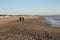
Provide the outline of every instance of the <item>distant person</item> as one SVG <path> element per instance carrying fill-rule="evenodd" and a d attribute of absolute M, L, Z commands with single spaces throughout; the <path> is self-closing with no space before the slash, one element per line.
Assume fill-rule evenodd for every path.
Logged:
<path fill-rule="evenodd" d="M 21 22 L 21 17 L 19 17 L 19 21 Z"/>
<path fill-rule="evenodd" d="M 22 17 L 22 21 L 24 22 L 24 17 Z"/>

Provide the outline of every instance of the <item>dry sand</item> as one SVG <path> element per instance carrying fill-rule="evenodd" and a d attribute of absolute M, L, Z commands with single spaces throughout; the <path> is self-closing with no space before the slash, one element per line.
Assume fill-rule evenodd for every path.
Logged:
<path fill-rule="evenodd" d="M 18 18 L 0 18 L 0 40 L 60 40 L 60 28 L 54 28 L 49 26 L 45 23 L 44 23 L 43 19 L 45 18 L 42 16 L 43 17 L 39 16 L 25 16 L 25 21 L 24 22 L 20 22 Z"/>

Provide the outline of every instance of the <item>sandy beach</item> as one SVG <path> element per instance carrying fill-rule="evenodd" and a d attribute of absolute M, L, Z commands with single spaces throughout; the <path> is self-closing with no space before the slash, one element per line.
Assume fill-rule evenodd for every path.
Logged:
<path fill-rule="evenodd" d="M 43 20 L 44 20 L 44 16 L 24 16 L 25 19 L 23 23 L 23 20 L 21 23 L 18 18 L 20 17 L 15 18 L 11 17 L 13 18 L 0 18 L 0 40 L 60 40 L 60 28 L 56 28 L 48 26 Z"/>

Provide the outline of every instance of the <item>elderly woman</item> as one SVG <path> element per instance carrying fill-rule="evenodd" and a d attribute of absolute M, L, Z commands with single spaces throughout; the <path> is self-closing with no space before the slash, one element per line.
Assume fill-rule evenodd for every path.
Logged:
<path fill-rule="evenodd" d="M 19 21 L 21 22 L 21 17 L 19 17 Z"/>

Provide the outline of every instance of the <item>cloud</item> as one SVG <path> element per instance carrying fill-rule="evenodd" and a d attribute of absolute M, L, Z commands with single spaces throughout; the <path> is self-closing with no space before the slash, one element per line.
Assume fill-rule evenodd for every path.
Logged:
<path fill-rule="evenodd" d="M 12 15 L 60 15 L 60 12 L 58 11 L 45 11 L 43 12 L 1 12 L 0 14 Z"/>

